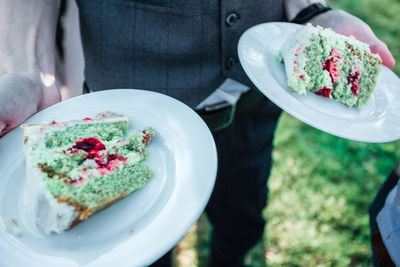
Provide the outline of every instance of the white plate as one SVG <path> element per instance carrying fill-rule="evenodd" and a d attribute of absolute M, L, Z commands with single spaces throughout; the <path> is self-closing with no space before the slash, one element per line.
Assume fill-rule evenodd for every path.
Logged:
<path fill-rule="evenodd" d="M 123 89 L 104 91 L 80 96 L 60 103 L 40 112 L 28 120 L 27 123 L 39 123 L 52 120 L 61 121 L 90 117 L 99 112 L 108 110 L 129 116 L 131 130 L 138 130 L 151 125 L 156 131 L 157 137 L 148 147 L 150 156 L 148 162 L 155 174 L 152 180 L 143 188 L 117 203 L 91 217 L 70 230 L 58 235 L 54 234 L 47 235 L 37 228 L 28 211 L 22 194 L 25 178 L 25 166 L 22 148 L 22 129 L 15 129 L 0 140 L 0 266 L 120 266 L 143 266 L 149 264 L 161 256 L 175 245 L 195 222 L 203 211 L 212 191 L 217 171 L 217 156 L 214 140 L 207 126 L 195 112 L 182 103 L 167 96 L 147 91 Z M 13 218 L 17 221 L 22 230 L 20 234 L 13 230 Z"/>
<path fill-rule="evenodd" d="M 288 37 L 293 34 L 300 25 L 289 23 L 266 23 L 252 27 L 241 36 L 238 46 L 239 59 L 247 75 L 263 94 L 288 113 L 302 121 L 314 127 L 337 136 L 353 140 L 368 142 L 388 142 L 400 139 L 400 80 L 391 70 L 384 66 L 378 78 L 377 85 L 370 99 L 363 109 L 349 108 L 336 101 L 312 94 L 302 96 L 289 90 L 284 65 L 278 61 L 278 52 Z"/>

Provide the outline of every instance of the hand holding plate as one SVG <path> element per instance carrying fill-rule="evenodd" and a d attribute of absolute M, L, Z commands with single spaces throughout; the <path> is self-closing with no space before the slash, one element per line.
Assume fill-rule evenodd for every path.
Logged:
<path fill-rule="evenodd" d="M 344 11 L 340 10 L 331 10 L 333 11 L 326 12 L 319 15 L 310 20 L 310 21 L 314 26 L 319 25 L 326 28 L 330 28 L 336 32 L 348 36 L 353 35 L 357 39 L 361 41 L 369 44 L 372 52 L 380 55 L 385 65 L 390 68 L 395 65 L 395 61 L 393 57 L 386 44 L 377 38 L 369 26 L 364 22 L 358 18 Z"/>

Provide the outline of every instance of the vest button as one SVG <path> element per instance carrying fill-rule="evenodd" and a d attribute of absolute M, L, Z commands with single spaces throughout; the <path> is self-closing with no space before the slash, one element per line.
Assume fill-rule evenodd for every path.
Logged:
<path fill-rule="evenodd" d="M 239 14 L 238 14 L 234 12 L 230 13 L 226 16 L 226 17 L 225 21 L 228 27 L 229 26 L 233 26 L 240 18 Z"/>
<path fill-rule="evenodd" d="M 226 69 L 227 69 L 229 70 L 233 68 L 236 63 L 236 60 L 232 57 L 228 57 L 226 63 Z"/>

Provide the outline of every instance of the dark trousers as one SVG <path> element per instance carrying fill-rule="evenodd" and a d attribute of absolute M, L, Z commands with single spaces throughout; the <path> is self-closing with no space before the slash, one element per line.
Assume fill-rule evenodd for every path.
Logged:
<path fill-rule="evenodd" d="M 268 190 L 267 184 L 272 162 L 273 136 L 281 110 L 270 101 L 263 99 L 250 107 L 237 112 L 234 121 L 229 127 L 214 133 L 218 154 L 218 173 L 216 183 L 211 198 L 205 210 L 213 226 L 211 244 L 211 261 L 213 266 L 227 266 L 231 267 L 242 266 L 246 252 L 261 239 L 265 225 L 265 221 L 262 215 L 262 211 L 266 204 Z M 152 266 L 170 266 L 171 258 L 170 252 L 163 257 Z"/>
<path fill-rule="evenodd" d="M 376 220 L 379 213 L 385 204 L 386 198 L 393 188 L 397 185 L 399 178 L 395 172 L 393 170 L 381 186 L 374 200 L 371 204 L 369 208 L 370 224 L 371 235 L 372 247 L 372 251 L 373 265 L 376 266 L 383 267 L 394 266 L 391 260 L 387 254 L 386 249 L 383 244 L 381 238 Z M 379 258 L 380 257 L 386 260 L 386 262 L 382 262 Z M 378 257 L 376 253 L 380 256 Z"/>

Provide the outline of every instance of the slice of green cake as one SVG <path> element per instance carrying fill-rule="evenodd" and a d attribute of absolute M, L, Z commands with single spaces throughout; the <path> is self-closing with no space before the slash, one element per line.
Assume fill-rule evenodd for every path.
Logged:
<path fill-rule="evenodd" d="M 144 160 L 149 156 L 145 146 L 154 138 L 154 131 L 150 128 L 137 132 L 128 132 L 128 119 L 124 116 L 109 112 L 98 114 L 95 118 L 86 118 L 80 121 L 54 122 L 39 125 L 29 124 L 22 125 L 24 132 L 24 146 L 27 170 L 27 190 L 37 218 L 37 224 L 47 233 L 54 232 L 59 233 L 70 228 L 91 215 L 144 186 L 152 176 L 152 172 Z"/>
<path fill-rule="evenodd" d="M 288 82 L 290 88 L 300 94 L 304 94 L 311 92 L 324 97 L 335 99 L 350 107 L 352 106 L 361 107 L 367 102 L 373 91 L 382 62 L 381 58 L 376 54 L 372 54 L 368 45 L 353 38 L 338 34 L 329 29 L 325 29 L 309 24 L 298 29 L 294 35 L 290 37 L 282 49 L 281 53 L 284 59 Z"/>

